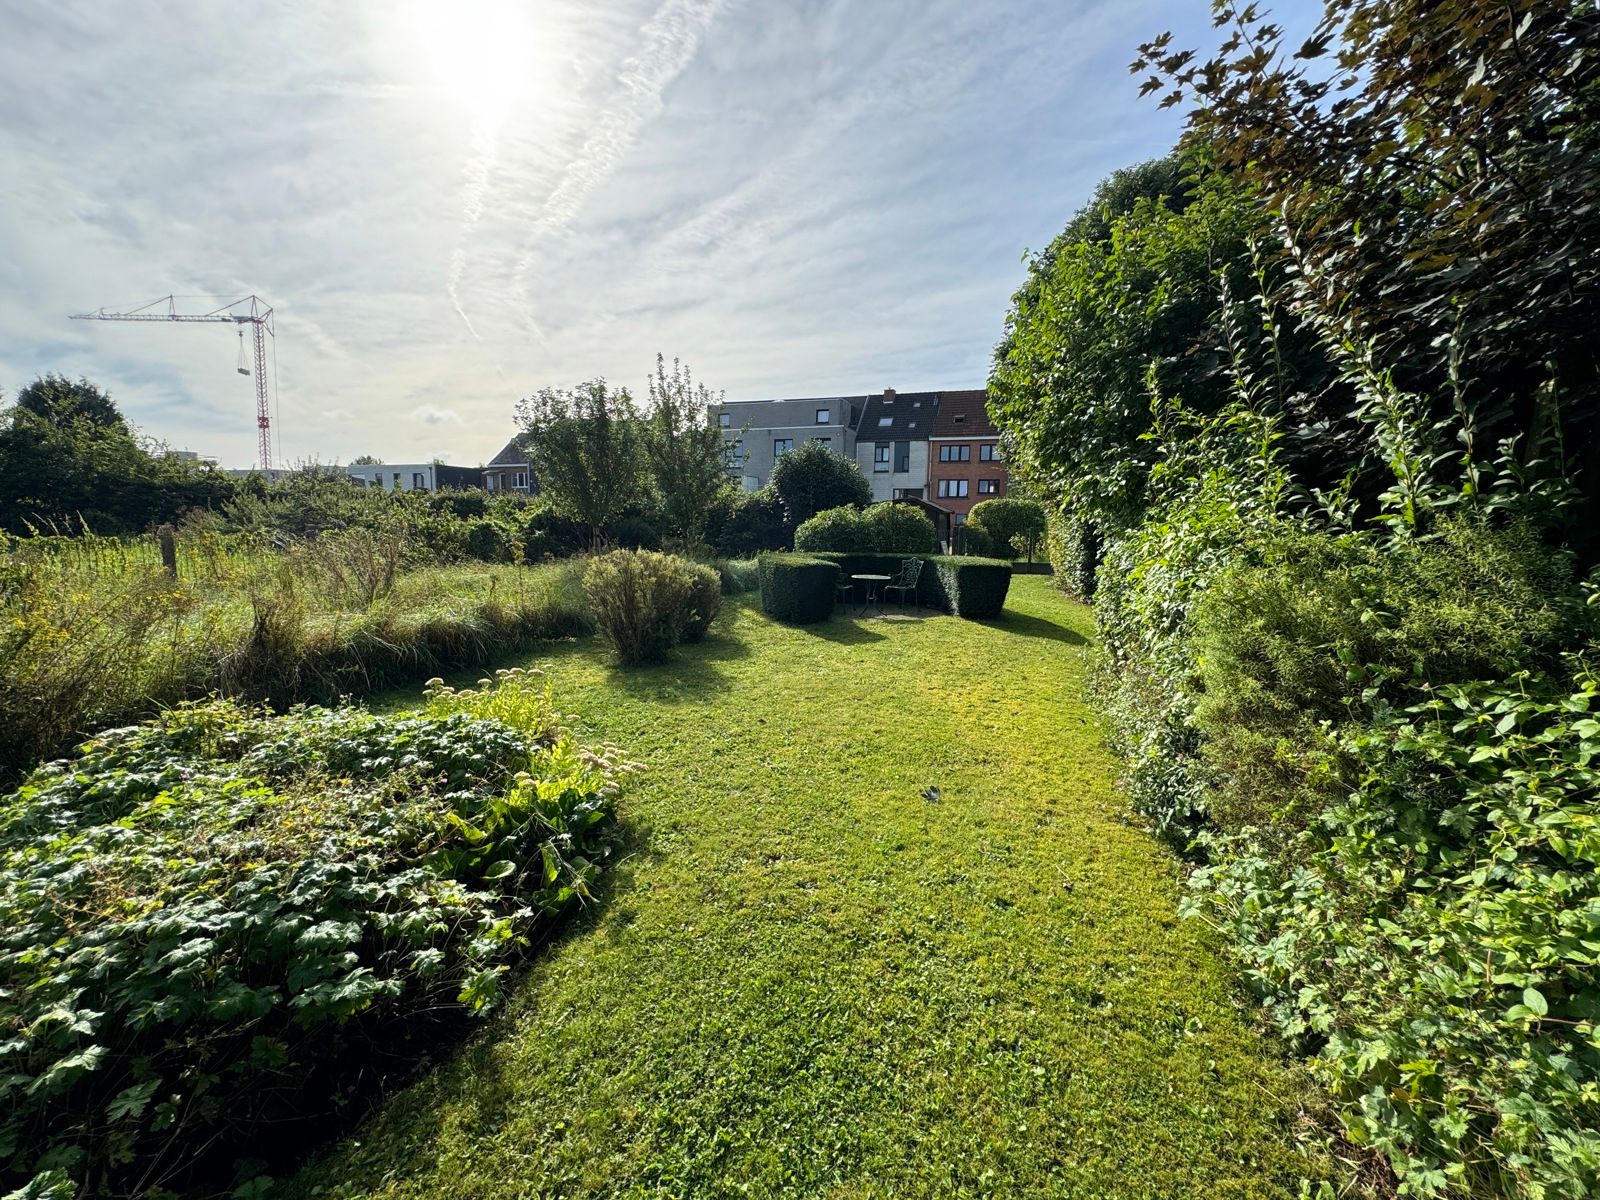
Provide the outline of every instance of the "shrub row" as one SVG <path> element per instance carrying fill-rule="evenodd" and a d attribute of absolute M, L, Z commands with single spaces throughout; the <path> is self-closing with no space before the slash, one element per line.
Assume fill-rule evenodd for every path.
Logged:
<path fill-rule="evenodd" d="M 820 512 L 799 526 L 795 533 L 794 547 L 799 551 L 814 552 L 928 554 L 936 549 L 936 535 L 932 522 L 918 507 L 903 503 L 883 502 L 863 508 L 852 505 L 841 506 Z"/>
<path fill-rule="evenodd" d="M 763 554 L 759 559 L 760 594 L 763 611 L 778 620 L 796 624 L 809 624 L 825 620 L 831 615 L 835 601 L 835 589 L 840 576 L 840 566 L 823 558 L 797 554 Z"/>
<path fill-rule="evenodd" d="M 373 1073 L 409 1064 L 452 1020 L 494 1004 L 507 971 L 558 914 L 587 893 L 608 853 L 614 799 L 627 766 L 615 750 L 585 751 L 555 725 L 544 686 L 519 671 L 460 694 L 435 685 L 421 714 L 380 717 L 358 709 L 300 708 L 279 717 L 225 700 L 178 708 L 147 724 L 91 739 L 72 759 L 43 767 L 0 803 L 0 986 L 10 1008 L 0 1067 L 0 1188 L 34 1179 L 34 1193 L 129 1195 L 180 1187 L 226 1192 L 228 1160 L 303 1154 L 304 1142 L 358 1109 Z"/>

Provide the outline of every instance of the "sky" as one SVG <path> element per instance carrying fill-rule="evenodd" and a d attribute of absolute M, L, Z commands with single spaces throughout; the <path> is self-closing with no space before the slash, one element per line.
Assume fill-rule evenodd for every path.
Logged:
<path fill-rule="evenodd" d="M 1205 0 L 410 0 L 263 3 L 0 0 L 0 391 L 8 395 L 47 370 L 100 383 L 147 436 L 242 467 L 255 461 L 253 379 L 238 374 L 238 332 L 222 325 L 68 322 L 68 313 L 128 309 L 172 293 L 192 312 L 255 292 L 273 305 L 276 460 L 483 463 L 509 438 L 517 398 L 601 376 L 640 395 L 659 351 L 732 400 L 981 386 L 1027 251 L 1043 248 L 1110 170 L 1165 153 L 1180 132 L 1181 116 L 1140 97 L 1128 67 L 1140 42 L 1170 28 L 1183 46 L 1212 43 Z M 1293 30 L 1310 24 L 1309 4 L 1292 0 L 1277 7 Z"/>

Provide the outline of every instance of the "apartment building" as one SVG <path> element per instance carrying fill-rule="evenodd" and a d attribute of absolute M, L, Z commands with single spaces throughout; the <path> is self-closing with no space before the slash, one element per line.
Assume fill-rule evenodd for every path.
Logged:
<path fill-rule="evenodd" d="M 941 393 L 929 392 L 899 394 L 893 389 L 885 389 L 881 395 L 863 397 L 862 416 L 856 431 L 856 460 L 871 484 L 875 501 L 895 499 L 925 499 L 927 494 L 930 437 Z"/>
<path fill-rule="evenodd" d="M 757 491 L 769 481 L 774 463 L 782 454 L 807 441 L 819 441 L 837 453 L 854 458 L 856 453 L 856 431 L 865 397 L 818 397 L 808 398 L 730 402 L 713 405 L 711 409 L 730 446 L 729 469 L 746 491 Z"/>
<path fill-rule="evenodd" d="M 929 441 L 928 500 L 952 512 L 954 525 L 959 528 L 977 502 L 1007 495 L 1009 481 L 999 445 L 999 433 L 987 414 L 985 390 L 942 392 Z"/>

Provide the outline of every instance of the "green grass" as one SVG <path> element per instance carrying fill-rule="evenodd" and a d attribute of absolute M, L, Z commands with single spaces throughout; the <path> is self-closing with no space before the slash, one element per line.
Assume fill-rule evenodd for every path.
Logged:
<path fill-rule="evenodd" d="M 1123 820 L 1112 763 L 1082 692 L 1089 618 L 1036 577 L 1021 577 L 1002 620 L 841 621 L 798 630 L 769 622 L 746 601 L 730 602 L 709 640 L 663 667 L 624 673 L 605 666 L 594 646 L 566 646 L 549 659 L 558 703 L 585 739 L 613 739 L 651 767 L 621 808 L 638 844 L 589 918 L 533 965 L 502 1014 L 451 1061 L 402 1094 L 298 1181 L 299 1192 L 386 1197 L 735 1196 L 1289 1197 L 1328 1169 L 1306 1109 L 1315 1097 L 1251 1020 L 1205 927 L 1176 918 L 1177 864 L 1149 835 Z"/>

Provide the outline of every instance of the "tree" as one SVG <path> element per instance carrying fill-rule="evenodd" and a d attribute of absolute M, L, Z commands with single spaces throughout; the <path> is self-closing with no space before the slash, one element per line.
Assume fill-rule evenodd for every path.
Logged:
<path fill-rule="evenodd" d="M 565 390 L 547 388 L 517 404 L 517 417 L 524 430 L 523 440 L 544 497 L 555 510 L 587 525 L 592 543 L 602 528 L 643 496 L 648 480 L 642 423 L 627 389 L 610 389 L 602 377 Z"/>
<path fill-rule="evenodd" d="M 351 466 L 368 466 L 383 465 L 383 459 L 370 454 L 363 454 L 351 459 Z"/>
<path fill-rule="evenodd" d="M 991 539 L 993 553 L 1002 556 L 1024 553 L 1031 563 L 1036 544 L 1046 535 L 1046 510 L 1036 501 L 1009 497 L 982 501 L 973 507 L 967 524 L 978 523 Z"/>
<path fill-rule="evenodd" d="M 1142 46 L 1133 70 L 1151 72 L 1143 90 L 1164 93 L 1163 106 L 1194 99 L 1186 139 L 1253 186 L 1294 266 L 1293 301 L 1344 355 L 1352 373 L 1380 403 L 1362 415 L 1386 421 L 1397 401 L 1415 410 L 1412 421 L 1428 434 L 1414 455 L 1430 477 L 1473 507 L 1498 483 L 1576 484 L 1585 502 L 1568 510 L 1569 529 L 1594 547 L 1600 524 L 1600 457 L 1586 451 L 1600 439 L 1600 355 L 1593 332 L 1600 323 L 1600 16 L 1592 0 L 1356 0 L 1328 4 L 1323 20 L 1298 49 L 1258 5 L 1216 0 L 1216 25 L 1231 27 L 1228 39 L 1210 59 L 1172 47 L 1170 33 Z"/>
<path fill-rule="evenodd" d="M 30 413 L 54 426 L 64 427 L 82 420 L 97 427 L 128 433 L 126 422 L 112 401 L 110 395 L 83 377 L 74 383 L 55 372 L 40 377 L 22 389 L 17 396 L 16 405 L 19 410 Z"/>
<path fill-rule="evenodd" d="M 782 454 L 774 465 L 769 484 L 778 497 L 789 525 L 794 528 L 821 511 L 845 505 L 867 506 L 872 502 L 872 488 L 855 460 L 836 453 L 819 442 L 811 441 Z"/>
<path fill-rule="evenodd" d="M 719 494 L 730 486 L 727 472 L 728 446 L 710 408 L 721 401 L 722 395 L 692 382 L 690 369 L 675 358 L 671 374 L 665 371 L 664 357 L 658 353 L 656 373 L 648 379 L 650 410 L 645 424 L 644 449 L 667 524 L 693 544 L 702 540 L 711 509 Z"/>

